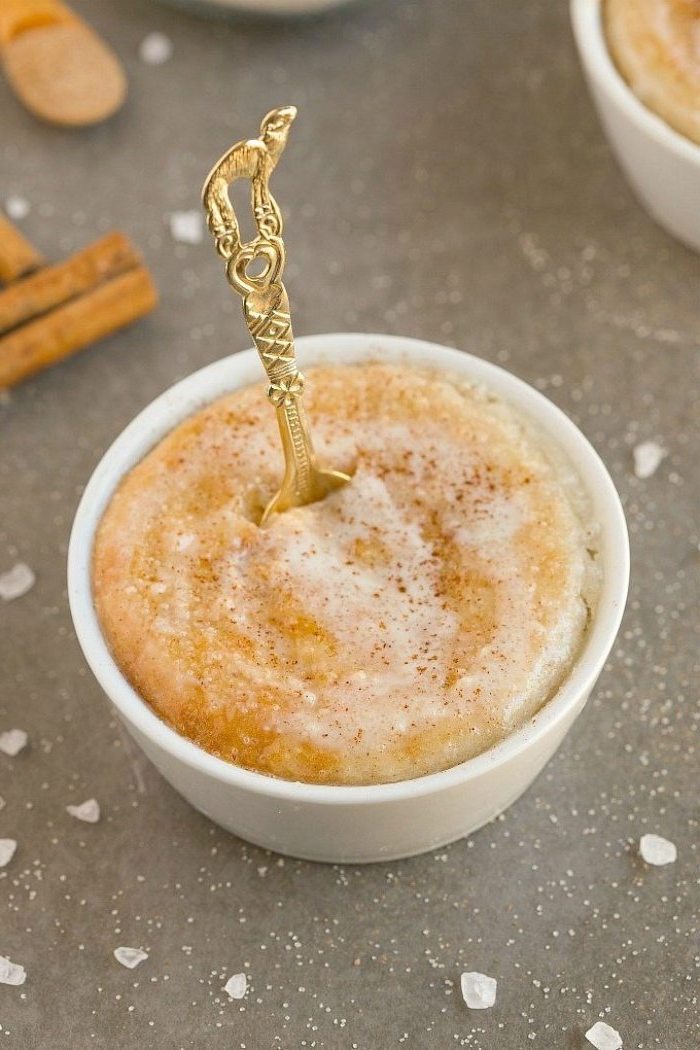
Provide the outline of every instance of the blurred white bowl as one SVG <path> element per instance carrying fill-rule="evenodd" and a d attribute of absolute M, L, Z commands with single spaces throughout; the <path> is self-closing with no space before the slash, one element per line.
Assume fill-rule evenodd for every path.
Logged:
<path fill-rule="evenodd" d="M 670 233 L 693 249 L 700 251 L 700 146 L 678 133 L 640 101 L 618 71 L 609 52 L 603 22 L 601 0 L 571 0 L 570 9 L 575 39 L 588 84 L 608 139 L 634 191 L 651 216 Z"/>
<path fill-rule="evenodd" d="M 319 14 L 350 3 L 355 0 L 164 0 L 169 4 L 186 8 L 203 13 L 223 13 L 227 12 L 266 16 L 287 16 Z"/>
<path fill-rule="evenodd" d="M 87 661 L 126 727 L 164 777 L 195 807 L 228 830 L 266 848 L 311 860 L 364 862 L 400 858 L 444 845 L 482 826 L 514 802 L 544 767 L 585 705 L 617 634 L 627 595 L 629 560 L 627 532 L 619 497 L 601 460 L 577 427 L 540 393 L 499 367 L 457 350 L 407 338 L 358 334 L 334 334 L 297 339 L 297 347 L 302 365 L 348 363 L 375 360 L 416 364 L 446 370 L 489 387 L 531 418 L 574 465 L 591 499 L 592 514 L 600 526 L 600 554 L 604 578 L 600 598 L 578 660 L 554 696 L 531 720 L 487 752 L 446 770 L 407 781 L 367 786 L 326 786 L 280 780 L 236 766 L 206 752 L 164 723 L 130 684 L 115 661 L 104 636 L 93 604 L 91 563 L 94 535 L 105 509 L 122 478 L 164 436 L 197 409 L 225 393 L 259 381 L 260 363 L 253 349 L 219 361 L 189 376 L 146 407 L 114 442 L 93 473 L 77 511 L 70 542 L 68 565 L 68 592 L 75 629 Z"/>

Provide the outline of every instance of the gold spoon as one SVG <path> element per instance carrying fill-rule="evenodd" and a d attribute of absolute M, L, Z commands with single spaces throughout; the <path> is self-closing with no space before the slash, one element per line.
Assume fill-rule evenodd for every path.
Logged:
<path fill-rule="evenodd" d="M 271 514 L 316 501 L 350 481 L 350 477 L 338 471 L 320 469 L 317 463 L 302 400 L 304 377 L 297 367 L 287 294 L 281 279 L 285 258 L 280 210 L 269 189 L 269 179 L 284 148 L 296 111 L 293 106 L 270 111 L 262 121 L 259 138 L 240 142 L 231 147 L 215 166 L 205 182 L 202 196 L 210 230 L 215 238 L 217 251 L 226 261 L 227 278 L 233 289 L 243 297 L 244 316 L 270 382 L 267 395 L 275 407 L 284 452 L 285 470 L 281 488 L 266 507 L 261 520 L 263 525 Z M 251 198 L 257 236 L 247 242 L 242 242 L 239 227 L 228 193 L 229 184 L 240 178 L 250 179 L 252 186 Z M 254 266 L 263 268 L 256 276 L 250 272 Z"/>

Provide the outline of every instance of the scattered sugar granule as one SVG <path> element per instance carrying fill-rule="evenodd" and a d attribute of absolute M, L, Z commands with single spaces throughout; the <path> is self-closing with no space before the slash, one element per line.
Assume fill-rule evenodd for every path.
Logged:
<path fill-rule="evenodd" d="M 23 966 L 13 963 L 6 957 L 0 956 L 0 984 L 19 986 L 25 983 L 26 977 L 26 972 Z"/>
<path fill-rule="evenodd" d="M 616 1030 L 606 1023 L 602 1021 L 597 1021 L 585 1034 L 586 1040 L 599 1050 L 621 1050 L 623 1043 L 620 1035 Z"/>
<path fill-rule="evenodd" d="M 633 451 L 634 467 L 634 472 L 637 478 L 642 479 L 646 479 L 652 476 L 656 471 L 667 453 L 665 449 L 657 443 L 653 441 L 645 441 L 636 446 Z"/>
<path fill-rule="evenodd" d="M 115 949 L 113 953 L 115 958 L 120 964 L 129 969 L 134 969 L 142 962 L 148 959 L 148 954 L 140 949 L 126 946 L 120 946 Z"/>
<path fill-rule="evenodd" d="M 97 823 L 100 818 L 100 809 L 99 804 L 96 799 L 91 798 L 78 805 L 67 805 L 66 809 L 69 814 L 79 820 L 89 823 Z"/>
<path fill-rule="evenodd" d="M 0 734 L 0 751 L 11 757 L 15 756 L 24 749 L 28 742 L 28 735 L 24 730 L 18 729 L 11 729 Z"/>
<path fill-rule="evenodd" d="M 160 32 L 151 32 L 144 37 L 139 46 L 139 56 L 144 63 L 152 65 L 161 65 L 168 61 L 172 55 L 173 51 L 173 47 L 171 39 L 166 35 Z"/>
<path fill-rule="evenodd" d="M 13 839 L 2 838 L 0 841 L 0 868 L 5 867 L 12 859 L 17 848 L 17 842 Z"/>
<path fill-rule="evenodd" d="M 243 999 L 246 993 L 247 987 L 247 979 L 246 974 L 241 972 L 233 975 L 225 984 L 224 989 L 231 999 L 238 1000 Z"/>
<path fill-rule="evenodd" d="M 26 563 L 19 562 L 12 569 L 0 574 L 0 596 L 3 600 L 8 602 L 23 596 L 33 587 L 36 578 L 34 573 Z"/>
<path fill-rule="evenodd" d="M 175 211 L 169 216 L 170 229 L 173 239 L 181 243 L 190 244 L 200 244 L 203 238 L 203 222 L 201 214 L 198 210 Z"/>
<path fill-rule="evenodd" d="M 639 847 L 641 856 L 646 863 L 657 866 L 661 866 L 676 862 L 677 857 L 677 849 L 674 843 L 662 837 L 655 834 L 645 834 L 640 838 Z"/>
<path fill-rule="evenodd" d="M 29 201 L 24 197 L 17 195 L 10 195 L 5 202 L 5 209 L 8 216 L 11 220 L 19 221 L 25 218 L 29 213 L 31 209 Z"/>
<path fill-rule="evenodd" d="M 470 1009 L 487 1009 L 493 1007 L 496 1000 L 497 980 L 487 975 L 477 972 L 466 972 L 461 974 L 461 991 L 465 1002 Z"/>

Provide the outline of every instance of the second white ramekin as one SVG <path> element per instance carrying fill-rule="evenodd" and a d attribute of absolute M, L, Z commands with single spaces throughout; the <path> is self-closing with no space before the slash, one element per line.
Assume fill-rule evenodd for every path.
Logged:
<path fill-rule="evenodd" d="M 680 134 L 643 104 L 618 72 L 609 52 L 603 24 L 601 0 L 571 0 L 571 16 L 575 39 L 588 84 L 606 134 L 621 166 L 638 198 L 654 219 L 670 233 L 691 248 L 700 251 L 700 146 Z"/>
<path fill-rule="evenodd" d="M 221 14 L 227 12 L 234 14 L 267 17 L 291 17 L 302 16 L 307 17 L 324 13 L 351 3 L 354 0 L 165 0 L 169 3 L 204 15 Z"/>
<path fill-rule="evenodd" d="M 371 360 L 409 363 L 447 370 L 491 388 L 530 418 L 573 463 L 590 498 L 593 515 L 599 524 L 603 583 L 598 606 L 578 661 L 556 695 L 530 722 L 484 754 L 442 772 L 398 783 L 363 787 L 322 786 L 282 781 L 237 767 L 203 751 L 162 722 L 131 686 L 114 660 L 101 630 L 92 598 L 91 561 L 95 530 L 120 480 L 165 435 L 199 407 L 233 389 L 261 381 L 261 365 L 253 349 L 221 360 L 184 379 L 145 408 L 114 442 L 93 473 L 77 511 L 69 546 L 68 585 L 71 610 L 77 635 L 89 665 L 126 727 L 164 777 L 199 810 L 229 831 L 269 849 L 307 859 L 336 862 L 366 862 L 399 858 L 433 849 L 468 834 L 495 817 L 522 794 L 550 758 L 583 707 L 607 657 L 618 630 L 627 594 L 629 563 L 627 530 L 618 495 L 600 458 L 574 424 L 545 397 L 504 370 L 471 355 L 426 342 L 397 337 L 347 334 L 306 337 L 296 342 L 301 365 L 350 363 Z"/>

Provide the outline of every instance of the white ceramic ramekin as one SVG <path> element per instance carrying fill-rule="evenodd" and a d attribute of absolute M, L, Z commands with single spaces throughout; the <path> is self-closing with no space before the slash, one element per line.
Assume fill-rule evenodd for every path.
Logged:
<path fill-rule="evenodd" d="M 500 368 L 463 352 L 407 338 L 354 334 L 310 336 L 296 342 L 301 365 L 360 362 L 367 359 L 418 364 L 448 370 L 491 388 L 532 419 L 573 462 L 590 497 L 593 514 L 601 526 L 600 549 L 604 577 L 599 605 L 579 659 L 555 697 L 527 725 L 484 754 L 445 771 L 404 782 L 364 787 L 319 786 L 283 781 L 242 769 L 206 753 L 160 720 L 129 684 L 114 660 L 104 638 L 92 603 L 91 558 L 95 529 L 120 479 L 167 433 L 200 406 L 233 389 L 261 380 L 261 366 L 253 349 L 221 360 L 181 381 L 145 408 L 113 443 L 91 477 L 77 511 L 70 542 L 68 562 L 69 601 L 77 635 L 91 669 L 133 737 L 163 775 L 195 807 L 217 823 L 244 838 L 275 851 L 313 860 L 364 862 L 400 858 L 435 848 L 472 832 L 496 816 L 520 796 L 544 766 L 583 707 L 607 657 L 619 627 L 628 587 L 629 555 L 627 531 L 619 497 L 600 458 L 573 423 L 543 395 Z"/>
<path fill-rule="evenodd" d="M 353 0 L 165 0 L 171 4 L 204 14 L 211 14 L 228 12 L 238 14 L 281 17 L 302 16 L 310 16 L 323 13 L 351 3 Z"/>
<path fill-rule="evenodd" d="M 700 146 L 680 134 L 643 104 L 636 96 L 618 71 L 610 55 L 604 31 L 601 0 L 571 0 L 571 15 L 575 39 L 592 96 L 610 143 L 634 191 L 651 216 L 671 234 L 693 249 L 700 251 Z"/>

